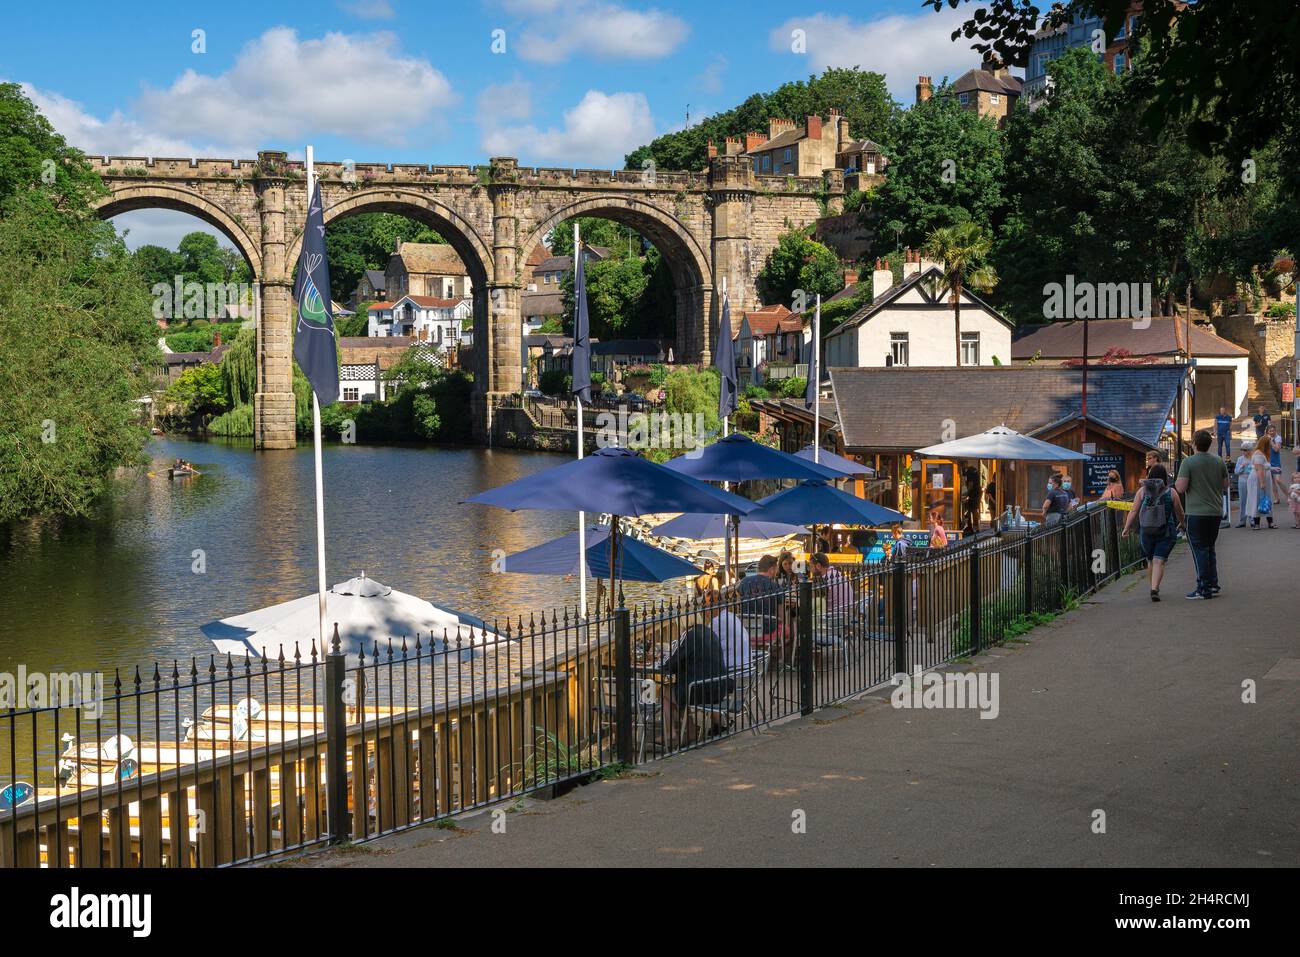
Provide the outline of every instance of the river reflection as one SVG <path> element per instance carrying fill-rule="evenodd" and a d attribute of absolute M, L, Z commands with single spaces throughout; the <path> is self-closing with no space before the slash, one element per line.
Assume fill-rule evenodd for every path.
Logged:
<path fill-rule="evenodd" d="M 119 480 L 91 520 L 30 522 L 0 532 L 0 670 L 59 671 L 129 667 L 159 659 L 209 654 L 211 647 L 197 630 L 199 624 L 307 594 L 316 587 L 312 453 L 309 445 L 290 452 L 256 452 L 248 442 L 194 442 L 167 438 L 149 445 L 152 473 L 132 473 Z M 527 614 L 576 601 L 577 583 L 550 577 L 491 574 L 492 550 L 517 551 L 572 531 L 576 516 L 558 512 L 518 512 L 458 503 L 471 494 L 559 463 L 551 454 L 477 448 L 443 449 L 332 445 L 324 448 L 328 579 L 331 584 L 360 573 L 446 606 L 488 617 Z M 191 460 L 203 474 L 185 481 L 168 479 L 166 466 L 178 456 Z M 664 594 L 681 594 L 683 584 L 665 586 Z"/>

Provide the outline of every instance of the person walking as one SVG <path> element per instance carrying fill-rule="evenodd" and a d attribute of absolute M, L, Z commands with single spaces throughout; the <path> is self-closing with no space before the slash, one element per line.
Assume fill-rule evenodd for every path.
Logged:
<path fill-rule="evenodd" d="M 1185 527 L 1197 574 L 1197 587 L 1185 596 L 1189 599 L 1211 599 L 1220 591 L 1215 548 L 1222 517 L 1222 498 L 1229 485 L 1228 473 L 1224 459 L 1209 453 L 1213 439 L 1208 430 L 1197 430 L 1193 437 L 1194 454 L 1183 459 L 1174 488 L 1183 499 L 1182 509 L 1186 515 Z"/>
<path fill-rule="evenodd" d="M 1184 526 L 1185 518 L 1179 498 L 1172 493 L 1168 485 L 1168 473 L 1163 465 L 1157 464 L 1149 469 L 1147 478 L 1140 483 L 1122 533 L 1126 537 L 1132 534 L 1135 525 L 1139 530 L 1139 538 L 1143 553 L 1148 562 L 1150 597 L 1153 602 L 1161 601 L 1159 592 L 1167 560 L 1177 540 L 1177 529 Z"/>
<path fill-rule="evenodd" d="M 1271 416 L 1267 413 L 1265 405 L 1261 403 L 1258 408 L 1258 412 L 1251 418 L 1253 422 L 1257 439 L 1265 434 L 1271 424 Z"/>
<path fill-rule="evenodd" d="M 1247 441 L 1242 443 L 1240 454 L 1235 464 L 1234 475 L 1237 481 L 1238 497 L 1239 521 L 1236 527 L 1246 527 L 1248 516 L 1249 480 L 1252 469 L 1251 462 L 1254 443 Z"/>
<path fill-rule="evenodd" d="M 1293 517 L 1293 527 L 1300 530 L 1300 471 L 1294 471 L 1292 477 L 1288 492 L 1288 497 L 1290 510 Z"/>
<path fill-rule="evenodd" d="M 1231 450 L 1231 429 L 1232 419 L 1225 406 L 1221 406 L 1215 418 L 1215 433 L 1217 444 L 1217 455 L 1222 458 L 1230 458 Z"/>

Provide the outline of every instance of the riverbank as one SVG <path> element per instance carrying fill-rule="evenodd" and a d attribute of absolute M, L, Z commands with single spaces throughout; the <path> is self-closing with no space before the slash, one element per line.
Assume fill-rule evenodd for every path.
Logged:
<path fill-rule="evenodd" d="M 958 668 L 999 675 L 1000 705 L 997 719 L 983 721 L 975 710 L 895 710 L 885 690 L 791 722 L 657 762 L 652 767 L 589 784 L 556 801 L 513 801 L 502 832 L 489 811 L 457 819 L 455 829 L 426 827 L 293 861 L 301 867 L 632 866 L 1293 866 L 1300 861 L 1300 826 L 1292 802 L 1300 777 L 1300 639 L 1295 635 L 1292 561 L 1300 534 L 1288 526 L 1275 531 L 1223 530 L 1219 552 L 1224 593 L 1215 601 L 1148 601 L 1144 575 L 1134 574 L 1088 598 L 1080 608 Z M 1189 590 L 1195 575 L 1187 546 L 1179 546 L 1170 562 L 1168 591 Z M 1247 679 L 1256 689 L 1255 703 L 1242 701 Z M 800 811 L 807 828 L 800 834 L 792 826 Z"/>

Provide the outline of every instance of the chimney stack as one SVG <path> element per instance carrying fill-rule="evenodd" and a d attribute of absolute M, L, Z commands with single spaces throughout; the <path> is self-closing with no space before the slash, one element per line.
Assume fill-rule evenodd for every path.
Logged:
<path fill-rule="evenodd" d="M 847 268 L 844 271 L 843 279 L 845 286 L 850 286 L 858 282 L 859 274 L 857 269 Z"/>
<path fill-rule="evenodd" d="M 930 76 L 919 76 L 916 86 L 916 102 L 919 104 L 927 101 L 931 99 L 933 94 L 933 90 Z"/>
<path fill-rule="evenodd" d="M 1004 78 L 1009 75 L 1009 70 L 1002 61 L 1001 57 L 994 50 L 989 50 L 984 56 L 982 63 L 981 69 L 996 76 Z"/>
<path fill-rule="evenodd" d="M 878 301 L 893 284 L 893 274 L 886 261 L 878 258 L 875 263 L 872 279 L 872 289 L 873 301 Z"/>
<path fill-rule="evenodd" d="M 903 278 L 906 282 L 906 280 L 920 271 L 920 261 L 919 254 L 908 248 L 904 249 Z"/>
<path fill-rule="evenodd" d="M 763 134 L 756 132 L 745 133 L 745 143 L 744 152 L 749 153 L 760 147 L 768 139 Z"/>
<path fill-rule="evenodd" d="M 795 129 L 795 124 L 791 119 L 769 118 L 769 125 L 768 140 L 773 139 L 785 132 Z"/>
<path fill-rule="evenodd" d="M 810 115 L 806 117 L 806 125 L 805 129 L 807 138 L 820 140 L 822 137 L 822 120 L 820 116 L 816 115 Z"/>
<path fill-rule="evenodd" d="M 710 159 L 714 158 L 718 155 L 716 147 L 712 139 L 707 140 L 707 157 Z"/>

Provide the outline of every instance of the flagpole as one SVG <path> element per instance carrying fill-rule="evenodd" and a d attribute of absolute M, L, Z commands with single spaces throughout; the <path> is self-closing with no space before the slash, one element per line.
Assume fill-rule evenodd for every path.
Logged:
<path fill-rule="evenodd" d="M 734 581 L 734 576 L 732 568 L 732 539 L 731 532 L 735 531 L 735 524 L 739 520 L 734 517 L 726 524 L 734 526 L 730 531 L 726 530 L 724 525 L 724 564 L 728 581 Z M 723 308 L 726 308 L 728 295 L 727 288 L 727 278 L 724 274 L 721 280 L 721 286 L 723 301 Z M 729 433 L 729 415 L 723 417 L 722 426 L 722 435 L 724 439 Z M 730 482 L 723 482 L 723 488 L 726 492 L 730 490 Z M 714 350 L 718 348 L 717 343 Z"/>
<path fill-rule="evenodd" d="M 312 388 L 313 435 L 314 449 L 316 528 L 317 536 L 318 610 L 319 635 L 321 654 L 327 654 L 329 650 L 326 645 L 326 577 L 323 482 L 320 415 L 319 402 L 314 388 Z M 306 150 L 306 161 L 308 204 L 310 208 L 314 190 L 314 163 L 313 146 L 307 145 Z"/>
<path fill-rule="evenodd" d="M 585 618 L 587 606 L 587 583 L 585 553 L 586 542 L 585 535 L 585 511 L 579 511 L 579 533 L 578 537 L 579 557 L 580 616 Z M 584 456 L 584 434 L 583 409 L 581 395 L 575 394 L 577 425 L 577 458 L 581 460 Z M 581 254 L 580 247 L 580 228 L 576 217 L 574 223 L 574 261 L 575 279 L 577 274 L 578 258 Z M 575 313 L 578 306 L 575 300 Z"/>
<path fill-rule="evenodd" d="M 808 374 L 820 378 L 819 345 L 821 294 L 817 293 L 816 303 L 812 331 L 812 356 L 814 361 L 809 364 Z M 814 427 L 813 460 L 815 464 L 819 464 L 820 441 L 819 436 L 820 414 L 820 391 L 818 382 L 811 383 L 814 393 Z"/>

